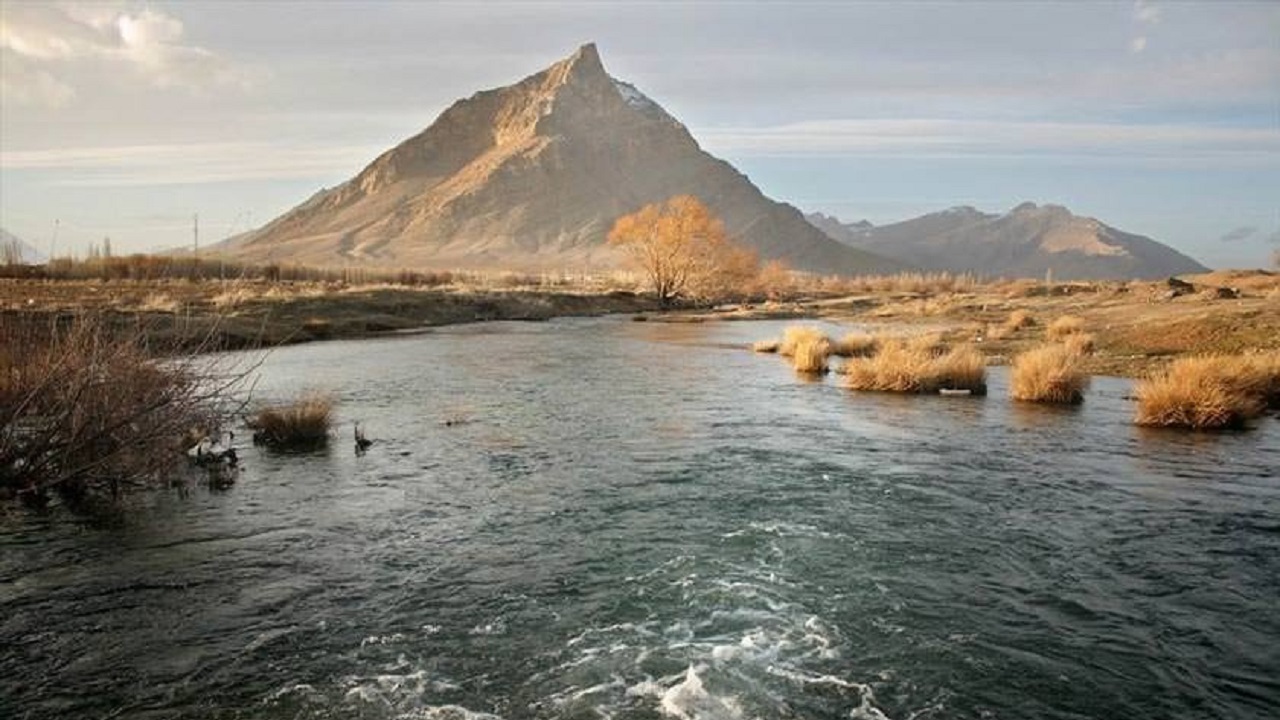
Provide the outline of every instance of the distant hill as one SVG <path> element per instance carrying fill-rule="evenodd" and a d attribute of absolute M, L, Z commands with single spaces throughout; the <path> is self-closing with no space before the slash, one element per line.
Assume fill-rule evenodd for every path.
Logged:
<path fill-rule="evenodd" d="M 46 262 L 46 257 L 32 246 L 3 228 L 0 228 L 0 264 L 8 263 L 15 261 L 22 264 L 40 264 Z"/>
<path fill-rule="evenodd" d="M 587 44 L 567 58 L 512 85 L 478 93 L 449 107 L 424 131 L 382 154 L 351 180 L 317 194 L 261 228 L 226 242 L 222 248 L 245 259 L 330 264 L 356 261 L 390 266 L 482 267 L 516 269 L 607 268 L 620 264 L 621 255 L 605 243 L 607 234 L 617 217 L 678 194 L 697 195 L 723 219 L 729 234 L 767 259 L 782 258 L 798 269 L 849 274 L 896 270 L 902 264 L 835 242 L 806 222 L 796 208 L 767 198 L 738 170 L 702 150 L 684 126 L 634 86 L 608 76 L 594 45 Z"/>
<path fill-rule="evenodd" d="M 1208 271 L 1201 263 L 1151 238 L 1121 231 L 1094 218 L 1078 216 L 1063 206 L 1026 202 L 1003 214 L 984 213 L 968 206 L 955 207 L 896 223 L 876 227 L 866 222 L 844 224 L 829 216 L 811 213 L 806 219 L 837 241 L 927 270 L 977 273 L 985 276 L 1042 277 L 1050 270 L 1055 279 L 1100 279 L 1151 278 Z"/>

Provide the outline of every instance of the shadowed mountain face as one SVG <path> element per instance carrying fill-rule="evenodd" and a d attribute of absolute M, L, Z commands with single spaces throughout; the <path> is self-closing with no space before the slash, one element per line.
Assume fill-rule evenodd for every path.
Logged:
<path fill-rule="evenodd" d="M 1028 201 L 1001 215 L 984 213 L 968 206 L 956 207 L 890 225 L 874 226 L 866 222 L 843 224 L 828 215 L 810 214 L 807 219 L 830 237 L 848 245 L 883 255 L 926 270 L 968 272 L 991 277 L 1043 277 L 1049 271 L 1055 279 L 1100 279 L 1155 278 L 1186 273 L 1206 272 L 1207 268 L 1191 258 L 1149 238 L 1120 231 L 1093 218 L 1077 216 L 1058 204 L 1038 206 Z"/>
<path fill-rule="evenodd" d="M 702 151 L 684 126 L 632 86 L 608 76 L 593 45 L 586 45 L 568 58 L 513 85 L 479 93 L 453 104 L 427 129 L 383 154 L 349 182 L 322 192 L 258 230 L 226 242 L 226 249 L 247 259 L 332 264 L 356 260 L 392 266 L 483 267 L 515 269 L 606 268 L 617 266 L 622 257 L 606 244 L 606 236 L 617 217 L 674 195 L 689 194 L 702 198 L 723 220 L 730 234 L 766 259 L 781 258 L 802 269 L 845 274 L 897 269 L 900 264 L 833 241 L 807 223 L 796 208 L 770 200 L 732 166 Z"/>

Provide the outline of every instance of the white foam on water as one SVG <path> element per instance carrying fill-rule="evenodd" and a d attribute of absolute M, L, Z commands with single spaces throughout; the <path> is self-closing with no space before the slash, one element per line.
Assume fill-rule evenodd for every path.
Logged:
<path fill-rule="evenodd" d="M 366 637 L 361 640 L 361 648 L 371 645 L 387 645 L 402 642 L 406 637 L 401 633 L 394 633 L 387 635 L 375 635 Z"/>
<path fill-rule="evenodd" d="M 457 705 L 442 705 L 422 708 L 405 713 L 396 716 L 397 720 L 504 720 L 500 716 L 478 711 L 473 711 Z"/>
<path fill-rule="evenodd" d="M 706 665 L 690 665 L 684 674 L 676 677 L 673 685 L 671 679 L 655 681 L 648 679 L 627 688 L 627 695 L 635 697 L 656 697 L 659 709 L 664 715 L 681 720 L 741 720 L 746 717 L 738 697 L 722 696 L 709 692 L 700 673 L 708 670 Z"/>

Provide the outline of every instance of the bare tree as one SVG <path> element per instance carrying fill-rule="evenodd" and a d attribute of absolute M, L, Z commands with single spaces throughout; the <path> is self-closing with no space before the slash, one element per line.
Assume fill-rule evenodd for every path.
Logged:
<path fill-rule="evenodd" d="M 664 203 L 651 204 L 618 219 L 609 235 L 609 242 L 623 250 L 646 275 L 661 305 L 666 306 L 683 297 L 711 298 L 744 291 L 759 273 L 759 263 L 755 253 L 730 241 L 722 223 L 705 204 L 694 196 L 674 196 Z"/>

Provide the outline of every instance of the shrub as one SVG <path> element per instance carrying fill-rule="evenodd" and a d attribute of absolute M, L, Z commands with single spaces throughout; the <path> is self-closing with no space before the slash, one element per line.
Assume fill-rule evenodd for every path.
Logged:
<path fill-rule="evenodd" d="M 818 328 L 810 326 L 794 326 L 785 328 L 783 338 L 777 349 L 778 354 L 787 357 L 793 356 L 798 346 L 805 343 L 816 343 L 820 341 L 829 341 L 825 333 Z"/>
<path fill-rule="evenodd" d="M 1068 352 L 1081 357 L 1092 355 L 1095 349 L 1095 341 L 1093 335 L 1085 333 L 1074 333 L 1065 337 L 1061 344 Z"/>
<path fill-rule="evenodd" d="M 970 345 L 961 345 L 940 354 L 935 351 L 935 346 L 920 339 L 905 341 L 898 339 L 889 339 L 881 342 L 879 351 L 873 357 L 849 359 L 841 370 L 846 377 L 846 385 L 852 389 L 912 393 L 935 393 L 942 389 L 969 390 L 977 395 L 985 392 L 985 361 L 982 355 Z"/>
<path fill-rule="evenodd" d="M 1026 328 L 1032 327 L 1036 324 L 1034 318 L 1026 310 L 1014 310 L 1008 317 L 1002 326 L 1009 331 L 1015 331 Z"/>
<path fill-rule="evenodd" d="M 126 490 L 160 482 L 177 469 L 192 433 L 214 433 L 231 411 L 224 399 L 245 375 L 220 371 L 212 360 L 191 355 L 158 360 L 145 346 L 145 329 L 137 326 L 126 332 L 112 327 L 106 315 L 82 314 L 75 317 L 49 320 L 11 315 L 0 315 L 0 492 L 42 502 L 53 492 L 69 501 L 119 497 Z"/>
<path fill-rule="evenodd" d="M 1066 315 L 1056 319 L 1046 328 L 1046 335 L 1049 340 L 1060 340 L 1070 335 L 1083 332 L 1085 327 L 1084 321 L 1081 317 Z"/>
<path fill-rule="evenodd" d="M 327 444 L 332 423 L 333 402 L 329 397 L 313 394 L 291 403 L 261 408 L 249 422 L 250 428 L 254 431 L 253 438 L 256 443 L 279 449 L 307 449 L 321 447 Z"/>
<path fill-rule="evenodd" d="M 874 336 L 860 332 L 854 332 L 846 335 L 838 341 L 832 344 L 831 354 L 841 357 L 868 357 L 875 354 L 879 342 Z"/>
<path fill-rule="evenodd" d="M 1039 402 L 1072 404 L 1081 402 L 1089 380 L 1080 367 L 1081 355 L 1062 345 L 1053 344 L 1040 347 L 1021 354 L 1014 359 L 1011 375 L 1010 393 L 1015 400 Z"/>
<path fill-rule="evenodd" d="M 792 359 L 794 368 L 797 372 L 818 374 L 828 372 L 828 365 L 827 360 L 831 353 L 831 342 L 824 336 L 816 339 L 805 339 L 795 346 Z"/>
<path fill-rule="evenodd" d="M 1243 356 L 1202 356 L 1183 358 L 1175 361 L 1162 373 L 1139 383 L 1136 388 L 1138 407 L 1135 422 L 1140 425 L 1205 429 L 1238 428 L 1263 411 L 1274 376 L 1268 376 L 1267 362 Z"/>

